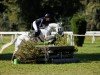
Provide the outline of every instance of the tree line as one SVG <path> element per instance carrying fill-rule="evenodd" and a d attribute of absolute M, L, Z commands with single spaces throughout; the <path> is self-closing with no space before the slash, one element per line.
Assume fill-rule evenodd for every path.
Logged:
<path fill-rule="evenodd" d="M 40 17 L 42 17 L 47 13 L 49 13 L 53 15 L 57 20 L 58 21 L 62 21 L 63 23 L 63 27 L 64 25 L 65 30 L 71 30 L 70 24 L 70 20 L 74 14 L 75 14 L 79 12 L 83 12 L 85 11 L 86 5 L 88 5 L 91 1 L 94 2 L 94 1 L 98 2 L 100 0 L 84 0 L 83 4 L 82 1 L 83 0 L 1 0 L 0 3 L 0 31 L 15 31 L 30 30 L 32 26 L 33 25 L 31 25 L 34 20 Z"/>

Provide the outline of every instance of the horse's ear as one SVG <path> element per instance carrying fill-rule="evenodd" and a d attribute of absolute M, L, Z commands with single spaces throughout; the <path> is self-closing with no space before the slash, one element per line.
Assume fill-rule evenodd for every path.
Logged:
<path fill-rule="evenodd" d="M 59 23 L 62 25 L 62 22 Z"/>
<path fill-rule="evenodd" d="M 62 22 L 57 23 L 60 25 L 62 25 Z"/>

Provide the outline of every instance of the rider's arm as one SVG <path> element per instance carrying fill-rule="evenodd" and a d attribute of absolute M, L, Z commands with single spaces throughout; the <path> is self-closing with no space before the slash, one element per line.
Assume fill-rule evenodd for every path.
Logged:
<path fill-rule="evenodd" d="M 32 27 L 33 25 L 33 27 L 36 33 L 37 31 L 38 33 L 38 27 L 37 29 L 36 21 L 34 21 Z"/>

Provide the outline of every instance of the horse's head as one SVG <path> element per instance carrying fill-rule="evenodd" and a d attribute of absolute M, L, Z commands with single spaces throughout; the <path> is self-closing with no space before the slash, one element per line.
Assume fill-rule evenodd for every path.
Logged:
<path fill-rule="evenodd" d="M 58 34 L 63 35 L 63 30 L 62 23 L 58 22 L 60 23 L 51 23 L 50 22 L 49 27 L 53 30 Z"/>
<path fill-rule="evenodd" d="M 58 34 L 63 35 L 64 35 L 63 32 L 62 22 L 57 23 L 58 25 Z"/>

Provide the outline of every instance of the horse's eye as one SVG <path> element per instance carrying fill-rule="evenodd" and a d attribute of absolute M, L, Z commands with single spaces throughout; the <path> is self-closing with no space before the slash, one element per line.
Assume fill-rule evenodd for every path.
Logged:
<path fill-rule="evenodd" d="M 61 31 L 61 28 L 57 29 L 60 31 Z"/>

